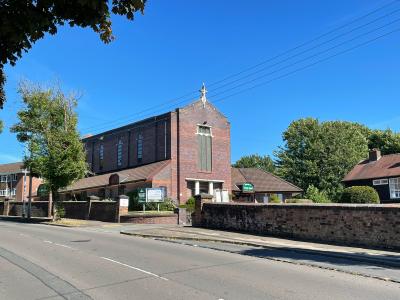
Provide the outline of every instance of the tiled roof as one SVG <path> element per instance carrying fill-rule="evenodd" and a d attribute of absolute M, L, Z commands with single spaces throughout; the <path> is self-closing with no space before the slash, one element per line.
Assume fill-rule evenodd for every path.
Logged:
<path fill-rule="evenodd" d="M 342 181 L 351 181 L 356 180 L 378 178 L 387 177 L 400 176 L 400 154 L 383 155 L 379 160 L 375 161 L 364 160 L 355 166 L 345 177 Z"/>
<path fill-rule="evenodd" d="M 255 192 L 302 192 L 302 189 L 286 181 L 279 177 L 272 174 L 256 168 L 232 168 L 232 191 L 239 191 L 238 185 L 245 182 L 253 183 Z"/>
<path fill-rule="evenodd" d="M 18 172 L 24 168 L 23 162 L 15 162 L 17 163 L 0 164 L 0 173 L 14 173 Z"/>
<path fill-rule="evenodd" d="M 62 190 L 62 192 L 78 190 L 87 189 L 105 186 L 109 185 L 109 180 L 110 176 L 114 174 L 118 174 L 120 178 L 121 183 L 126 183 L 130 182 L 150 180 L 155 174 L 167 165 L 171 161 L 167 160 L 168 161 L 162 161 L 138 167 L 129 169 L 122 170 L 117 172 L 112 172 L 90 177 L 84 178 L 79 180 Z"/>

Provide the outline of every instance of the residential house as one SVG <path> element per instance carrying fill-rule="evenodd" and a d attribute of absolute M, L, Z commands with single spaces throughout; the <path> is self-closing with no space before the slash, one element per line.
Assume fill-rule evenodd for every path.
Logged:
<path fill-rule="evenodd" d="M 380 150 L 374 149 L 369 152 L 369 158 L 358 163 L 345 177 L 343 181 L 346 187 L 355 186 L 369 186 L 374 188 L 378 193 L 382 204 L 383 203 L 400 203 L 400 153 L 382 156 Z"/>

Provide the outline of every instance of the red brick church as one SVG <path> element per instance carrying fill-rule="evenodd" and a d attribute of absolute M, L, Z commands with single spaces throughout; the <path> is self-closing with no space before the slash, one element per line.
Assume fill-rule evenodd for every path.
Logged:
<path fill-rule="evenodd" d="M 206 98 L 206 90 L 203 84 L 200 99 L 182 108 L 136 122 L 125 126 L 87 137 L 83 139 L 85 145 L 91 176 L 78 181 L 60 192 L 62 200 L 79 199 L 84 200 L 89 196 L 94 195 L 103 198 L 114 198 L 118 196 L 140 188 L 153 187 L 164 187 L 165 196 L 183 205 L 190 197 L 200 193 L 207 193 L 216 195 L 216 190 L 221 191 L 226 195 L 231 194 L 237 199 L 244 201 L 267 202 L 269 197 L 273 193 L 278 195 L 283 201 L 302 190 L 273 175 L 259 170 L 256 176 L 248 176 L 254 183 L 254 190 L 252 194 L 242 194 L 240 188 L 246 179 L 243 174 L 244 170 L 240 171 L 241 176 L 237 176 L 238 172 L 231 168 L 230 124 L 227 118 L 212 105 Z"/>
<path fill-rule="evenodd" d="M 229 121 L 206 98 L 206 91 L 203 85 L 200 99 L 186 106 L 164 114 L 151 117 L 141 121 L 95 135 L 83 139 L 87 154 L 87 159 L 91 172 L 94 176 L 81 179 L 62 191 L 63 199 L 82 198 L 92 195 L 109 198 L 143 187 L 164 187 L 167 197 L 174 199 L 183 204 L 192 196 L 199 193 L 213 193 L 217 189 L 231 190 L 230 126 Z"/>

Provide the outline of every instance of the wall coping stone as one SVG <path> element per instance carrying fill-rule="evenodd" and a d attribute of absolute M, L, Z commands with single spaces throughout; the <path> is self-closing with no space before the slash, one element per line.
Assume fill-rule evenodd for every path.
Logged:
<path fill-rule="evenodd" d="M 250 206 L 261 209 L 271 207 L 285 209 L 289 208 L 306 209 L 322 209 L 320 208 L 330 209 L 334 210 L 334 209 L 357 210 L 371 210 L 369 209 L 378 210 L 400 210 L 400 204 L 335 204 L 337 203 L 329 204 L 306 204 L 302 203 L 278 204 L 251 203 L 235 203 L 229 202 L 231 203 L 204 203 L 203 205 L 209 206 L 209 205 L 225 207 L 223 206 L 233 206 L 247 208 Z"/>

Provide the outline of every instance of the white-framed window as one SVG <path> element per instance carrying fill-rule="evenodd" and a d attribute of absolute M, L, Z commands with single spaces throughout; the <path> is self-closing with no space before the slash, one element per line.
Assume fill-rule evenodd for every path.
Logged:
<path fill-rule="evenodd" d="M 197 130 L 197 134 L 203 135 L 212 136 L 211 127 L 202 125 L 198 125 Z"/>
<path fill-rule="evenodd" d="M 373 180 L 373 184 L 374 186 L 379 185 L 387 185 L 388 183 L 388 179 L 375 179 L 377 180 Z"/>
<path fill-rule="evenodd" d="M 117 148 L 117 164 L 119 167 L 122 166 L 123 149 L 123 143 L 121 137 L 118 141 Z"/>
<path fill-rule="evenodd" d="M 18 174 L 12 174 L 11 177 L 12 181 L 17 181 L 18 177 Z"/>
<path fill-rule="evenodd" d="M 9 180 L 8 179 L 8 175 L 1 175 L 1 182 L 8 182 Z"/>
<path fill-rule="evenodd" d="M 396 199 L 400 198 L 400 177 L 396 178 L 393 178 L 389 179 L 390 197 L 392 199 Z"/>
<path fill-rule="evenodd" d="M 0 196 L 8 196 L 9 194 L 9 190 L 7 189 L 3 190 L 0 190 Z"/>
<path fill-rule="evenodd" d="M 15 196 L 16 194 L 16 188 L 13 188 L 11 191 L 11 196 Z"/>
<path fill-rule="evenodd" d="M 204 171 L 211 172 L 212 170 L 212 134 L 211 127 L 207 126 L 199 125 L 197 126 L 198 144 L 198 166 L 200 171 Z"/>

